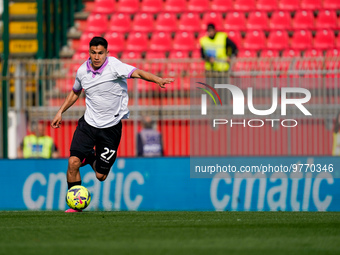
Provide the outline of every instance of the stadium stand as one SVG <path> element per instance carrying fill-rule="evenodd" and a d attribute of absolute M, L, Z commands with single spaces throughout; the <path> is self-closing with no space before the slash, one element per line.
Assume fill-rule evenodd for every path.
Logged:
<path fill-rule="evenodd" d="M 163 10 L 163 1 L 161 0 L 143 0 L 141 7 L 141 12 L 148 13 L 153 13 L 153 14 L 162 12 Z"/>
<path fill-rule="evenodd" d="M 160 32 L 154 32 L 151 37 L 149 49 L 153 51 L 162 51 L 164 56 L 164 51 L 170 51 L 172 48 L 172 44 L 171 35 L 170 33 Z"/>
<path fill-rule="evenodd" d="M 266 13 L 265 12 L 261 12 L 258 11 L 254 12 L 249 13 L 247 21 L 247 26 L 246 26 L 248 30 L 268 30 L 268 18 Z"/>
<path fill-rule="evenodd" d="M 109 24 L 107 16 L 102 14 L 91 14 L 88 18 L 85 32 L 90 32 L 102 34 L 106 32 L 108 28 L 108 24 Z"/>
<path fill-rule="evenodd" d="M 98 14 L 104 14 L 106 15 L 111 14 L 115 12 L 115 1 L 113 0 L 96 0 L 94 6 L 93 13 Z"/>
<path fill-rule="evenodd" d="M 69 40 L 78 41 L 74 46 L 75 52 L 72 58 L 76 60 L 85 60 L 88 55 L 88 42 L 95 35 L 104 35 L 109 42 L 109 49 L 112 54 L 131 64 L 162 75 L 167 74 L 180 80 L 167 96 L 159 96 L 157 87 L 138 84 L 138 91 L 143 95 L 137 102 L 144 105 L 159 106 L 160 102 L 164 105 L 174 106 L 186 101 L 179 95 L 186 95 L 190 86 L 190 77 L 201 77 L 204 72 L 204 64 L 201 60 L 201 55 L 197 39 L 206 34 L 206 24 L 211 23 L 217 24 L 217 30 L 227 32 L 229 37 L 235 42 L 239 49 L 236 61 L 231 60 L 231 78 L 234 74 L 238 79 L 255 77 L 269 79 L 289 78 L 293 80 L 300 77 L 319 78 L 332 78 L 337 77 L 339 68 L 340 28 L 340 0 L 323 0 L 319 1 L 307 0 L 300 1 L 292 0 L 212 0 L 167 0 L 163 1 L 155 0 L 144 0 L 140 1 L 130 0 L 111 1 L 107 0 L 96 0 L 91 8 L 87 6 L 88 16 L 83 25 L 78 27 L 82 37 Z M 171 138 L 166 137 L 165 147 L 166 155 L 173 155 L 177 153 Z M 166 120 L 161 120 L 163 131 L 174 132 L 177 123 Z M 65 79 L 67 90 L 61 81 L 58 85 L 61 91 L 65 92 L 72 86 L 72 82 Z M 124 144 L 123 155 L 134 156 L 133 150 Z M 327 81 L 327 88 L 333 88 L 338 85 L 334 82 Z M 333 70 L 334 72 L 323 75 L 321 71 L 312 73 L 316 70 Z M 132 121 L 127 129 L 133 135 L 133 126 Z M 71 67 L 67 75 L 74 74 L 75 65 Z M 246 151 L 239 150 L 235 155 L 246 155 Z M 188 155 L 190 149 L 186 149 L 179 155 Z M 102 8 L 103 3 L 107 3 L 107 8 Z M 184 132 L 191 133 L 186 126 Z M 125 138 L 131 140 L 135 138 Z M 312 150 L 308 149 L 305 153 Z M 132 97 L 132 106 L 134 102 Z"/>
<path fill-rule="evenodd" d="M 139 0 L 119 0 L 118 4 L 117 5 L 117 11 L 124 13 L 134 14 L 139 12 Z"/>
<path fill-rule="evenodd" d="M 205 12 L 210 9 L 210 4 L 209 0 L 189 0 L 187 6 L 187 10 L 190 12 L 197 12 L 201 13 Z"/>
<path fill-rule="evenodd" d="M 237 31 L 246 30 L 246 19 L 243 12 L 230 12 L 232 13 L 228 13 L 225 19 L 224 28 L 226 30 L 235 30 Z"/>
<path fill-rule="evenodd" d="M 202 31 L 206 31 L 207 29 L 207 25 L 211 23 L 214 24 L 217 30 L 217 31 L 221 31 L 223 28 L 223 23 L 224 21 L 221 13 L 215 12 L 207 12 L 203 14 L 202 22 L 201 25 L 201 29 Z"/>
<path fill-rule="evenodd" d="M 256 8 L 257 10 L 266 11 L 276 11 L 278 8 L 278 1 L 276 0 L 257 0 L 256 4 Z"/>
<path fill-rule="evenodd" d="M 278 8 L 279 6 L 279 10 L 286 11 L 293 11 L 300 10 L 300 5 L 299 1 L 293 0 L 280 0 L 279 3 Z"/>
<path fill-rule="evenodd" d="M 282 50 L 288 48 L 289 44 L 289 38 L 288 33 L 284 30 L 277 30 L 279 31 L 274 31 L 270 32 L 270 33 L 267 40 L 267 48 L 273 50 Z"/>
<path fill-rule="evenodd" d="M 181 13 L 186 11 L 187 10 L 186 7 L 187 4 L 185 0 L 167 0 L 165 1 L 164 10 L 167 12 Z"/>
<path fill-rule="evenodd" d="M 174 32 L 178 30 L 177 19 L 175 14 L 173 13 L 161 13 L 159 14 L 158 14 L 155 26 L 155 30 L 157 31 L 170 32 Z"/>
<path fill-rule="evenodd" d="M 286 30 L 291 29 L 291 18 L 290 13 L 286 11 L 287 12 L 281 11 L 276 11 L 278 12 L 273 12 L 269 23 L 269 28 L 273 30 L 277 30 L 281 29 Z"/>
<path fill-rule="evenodd" d="M 256 10 L 256 1 L 254 0 L 234 0 L 234 4 L 233 6 L 235 10 L 240 11 L 252 11 Z"/>
<path fill-rule="evenodd" d="M 327 10 L 320 10 L 318 13 L 317 17 L 315 20 L 315 28 L 320 29 L 335 29 L 337 26 L 337 19 L 336 12 Z"/>
<path fill-rule="evenodd" d="M 114 13 L 111 17 L 109 24 L 109 31 L 118 32 L 131 32 L 132 22 L 130 18 L 130 15 L 122 13 Z"/>
<path fill-rule="evenodd" d="M 201 20 L 198 13 L 194 13 L 190 12 L 188 13 L 183 13 L 180 18 L 178 27 L 180 31 L 181 31 L 197 32 L 201 30 Z"/>
<path fill-rule="evenodd" d="M 233 0 L 213 0 L 211 1 L 211 5 L 210 7 L 212 11 L 219 12 L 223 12 L 225 13 L 229 11 L 233 10 Z"/>
<path fill-rule="evenodd" d="M 139 13 L 135 14 L 132 26 L 132 30 L 134 31 L 143 32 L 152 32 L 154 29 L 154 21 L 153 16 L 152 14 L 144 13 Z"/>
<path fill-rule="evenodd" d="M 307 11 L 304 10 L 300 11 L 296 11 L 295 15 L 292 21 L 292 28 L 297 29 L 310 29 L 314 28 L 314 19 L 313 12 L 311 11 Z"/>

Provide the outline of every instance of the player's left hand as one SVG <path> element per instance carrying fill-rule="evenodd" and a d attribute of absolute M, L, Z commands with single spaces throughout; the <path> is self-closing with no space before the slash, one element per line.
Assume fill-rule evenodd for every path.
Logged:
<path fill-rule="evenodd" d="M 161 88 L 165 88 L 165 84 L 169 84 L 175 81 L 175 79 L 171 78 L 163 78 L 158 82 L 157 83 Z"/>

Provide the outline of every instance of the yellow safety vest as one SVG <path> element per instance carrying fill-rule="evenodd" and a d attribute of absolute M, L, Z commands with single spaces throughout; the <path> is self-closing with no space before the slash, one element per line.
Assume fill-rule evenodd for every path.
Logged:
<path fill-rule="evenodd" d="M 332 155 L 335 156 L 340 156 L 340 133 L 333 133 L 333 146 Z"/>
<path fill-rule="evenodd" d="M 206 56 L 210 56 L 215 58 L 215 63 L 214 61 L 213 65 L 208 61 L 205 62 L 205 69 L 209 71 L 228 71 L 229 69 L 229 63 L 226 62 L 228 57 L 227 55 L 226 48 L 227 33 L 221 32 L 217 32 L 215 35 L 214 39 L 212 39 L 207 36 L 202 37 L 199 41 L 202 48 Z"/>
<path fill-rule="evenodd" d="M 51 137 L 47 136 L 37 137 L 37 136 L 33 134 L 25 137 L 23 141 L 23 157 L 26 158 L 51 158 L 52 154 L 53 140 Z"/>

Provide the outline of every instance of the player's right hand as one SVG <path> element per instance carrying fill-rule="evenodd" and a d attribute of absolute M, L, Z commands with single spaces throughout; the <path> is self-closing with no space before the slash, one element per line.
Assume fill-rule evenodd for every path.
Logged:
<path fill-rule="evenodd" d="M 61 120 L 62 122 L 62 117 L 60 113 L 58 112 L 54 118 L 51 123 L 51 127 L 54 128 L 60 128 Z"/>

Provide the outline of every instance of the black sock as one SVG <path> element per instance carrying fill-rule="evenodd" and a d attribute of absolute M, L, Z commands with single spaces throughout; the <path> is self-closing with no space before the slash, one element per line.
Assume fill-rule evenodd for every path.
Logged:
<path fill-rule="evenodd" d="M 68 184 L 68 189 L 69 189 L 74 186 L 79 185 L 81 185 L 81 181 L 76 181 L 78 182 L 67 182 Z"/>

